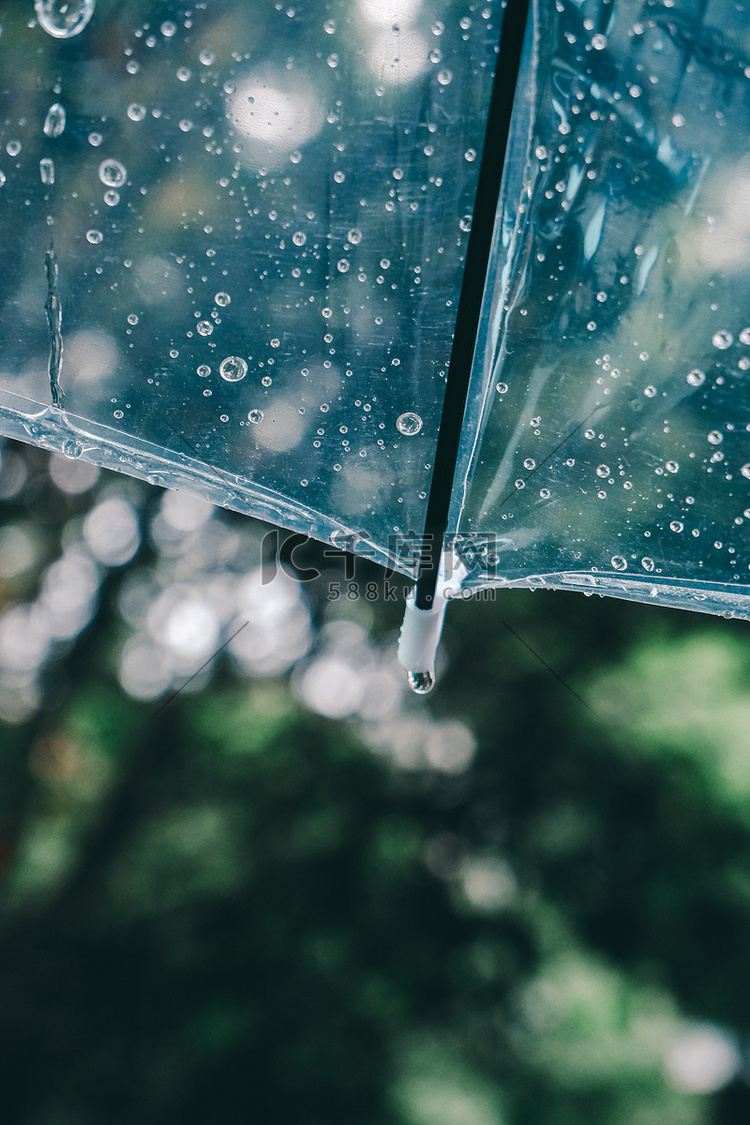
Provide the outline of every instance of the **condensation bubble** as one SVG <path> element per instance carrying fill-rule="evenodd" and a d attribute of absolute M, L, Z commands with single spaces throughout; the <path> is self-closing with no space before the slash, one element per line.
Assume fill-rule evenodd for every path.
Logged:
<path fill-rule="evenodd" d="M 262 411 L 258 409 L 254 409 L 249 412 L 247 416 L 250 423 L 256 424 L 260 423 L 263 419 L 264 415 Z"/>
<path fill-rule="evenodd" d="M 196 326 L 198 333 L 202 336 L 208 336 L 213 333 L 214 327 L 210 321 L 202 320 Z"/>
<path fill-rule="evenodd" d="M 399 416 L 396 422 L 397 429 L 404 435 L 409 436 L 413 436 L 417 434 L 421 431 L 423 424 L 422 418 L 417 414 L 413 412 L 405 412 Z"/>
<path fill-rule="evenodd" d="M 674 520 L 670 522 L 670 530 L 676 533 L 681 533 L 684 526 L 682 522 L 678 520 Z"/>
<path fill-rule="evenodd" d="M 627 563 L 626 559 L 622 556 L 618 555 L 614 555 L 611 559 L 611 563 L 614 569 L 620 571 L 627 569 Z"/>
<path fill-rule="evenodd" d="M 66 121 L 66 112 L 63 106 L 58 103 L 54 103 L 48 110 L 43 127 L 43 130 L 46 136 L 55 138 L 60 136 L 64 132 Z"/>
<path fill-rule="evenodd" d="M 720 431 L 714 430 L 708 433 L 707 438 L 710 444 L 715 445 L 721 444 L 723 440 L 723 436 Z"/>
<path fill-rule="evenodd" d="M 127 115 L 132 121 L 137 122 L 141 121 L 145 118 L 146 111 L 144 106 L 138 103 L 131 103 L 127 109 Z"/>
<path fill-rule="evenodd" d="M 725 330 L 720 330 L 715 333 L 712 338 L 712 342 L 715 347 L 721 350 L 727 350 L 733 343 L 734 339 L 732 334 Z"/>
<path fill-rule="evenodd" d="M 689 384 L 694 387 L 700 387 L 705 381 L 706 375 L 702 370 L 695 368 L 687 375 L 686 379 Z"/>
<path fill-rule="evenodd" d="M 642 568 L 648 572 L 653 571 L 654 567 L 654 561 L 649 557 L 643 557 L 641 561 Z"/>
<path fill-rule="evenodd" d="M 101 231 L 94 229 L 92 229 L 86 232 L 86 237 L 90 244 L 98 244 L 102 242 L 103 236 Z"/>
<path fill-rule="evenodd" d="M 197 367 L 197 373 L 200 377 L 204 378 L 209 376 L 211 372 L 210 365 L 202 364 Z"/>
<path fill-rule="evenodd" d="M 102 161 L 99 167 L 98 174 L 101 182 L 110 187 L 119 187 L 123 185 L 127 178 L 127 174 L 126 169 L 123 164 L 113 158 L 109 158 Z"/>
<path fill-rule="evenodd" d="M 95 0 L 35 0 L 35 11 L 41 27 L 52 37 L 61 39 L 70 38 L 80 33 L 89 22 L 93 14 L 95 6 Z"/>
<path fill-rule="evenodd" d="M 437 48 L 433 48 L 429 53 L 428 57 L 430 61 L 434 64 L 441 62 L 443 57 L 441 50 Z"/>
<path fill-rule="evenodd" d="M 231 302 L 231 296 L 225 292 L 221 291 L 216 293 L 214 298 L 215 304 L 222 308 L 228 306 Z"/>
<path fill-rule="evenodd" d="M 229 382 L 236 382 L 241 380 L 247 375 L 247 364 L 244 358 L 236 356 L 230 356 L 221 361 L 219 372 L 222 378 Z"/>

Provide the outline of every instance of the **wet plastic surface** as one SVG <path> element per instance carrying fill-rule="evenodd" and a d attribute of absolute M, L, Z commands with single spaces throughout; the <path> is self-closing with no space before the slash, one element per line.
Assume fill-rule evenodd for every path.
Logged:
<path fill-rule="evenodd" d="M 497 43 L 499 5 L 345 2 L 292 6 L 257 0 L 192 4 L 37 2 L 4 5 L 0 46 L 0 234 L 5 258 L 0 283 L 0 432 L 174 487 L 305 533 L 351 546 L 408 570 L 396 557 L 401 537 L 422 529 Z"/>
<path fill-rule="evenodd" d="M 465 587 L 510 584 L 572 588 L 740 616 L 750 615 L 750 154 L 750 55 L 746 53 L 750 16 L 732 3 L 711 2 L 701 18 L 696 6 L 621 2 L 536 5 L 534 59 L 529 51 L 520 86 L 533 103 L 533 119 L 517 114 L 514 156 L 507 171 L 483 313 L 483 337 L 475 362 L 451 527 L 466 567 Z"/>

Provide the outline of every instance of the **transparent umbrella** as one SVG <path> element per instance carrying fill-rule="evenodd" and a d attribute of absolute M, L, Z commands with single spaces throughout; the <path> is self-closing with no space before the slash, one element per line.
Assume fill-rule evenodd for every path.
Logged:
<path fill-rule="evenodd" d="M 417 689 L 430 686 L 443 611 L 450 597 L 487 586 L 548 585 L 742 615 L 748 608 L 750 288 L 750 157 L 744 147 L 750 116 L 748 22 L 730 3 L 714 2 L 696 15 L 653 3 L 487 4 L 433 0 L 333 0 L 315 5 L 223 0 L 186 6 L 143 0 L 17 0 L 4 5 L 0 91 L 0 229 L 6 259 L 0 281 L 0 432 L 199 496 L 359 553 L 414 580 L 400 656 Z"/>

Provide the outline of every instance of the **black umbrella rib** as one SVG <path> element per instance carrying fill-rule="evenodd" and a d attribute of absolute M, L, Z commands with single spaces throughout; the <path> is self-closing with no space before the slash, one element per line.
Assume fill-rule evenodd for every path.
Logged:
<path fill-rule="evenodd" d="M 430 609 L 433 603 L 449 512 L 460 440 L 499 194 L 510 132 L 512 113 L 528 14 L 529 0 L 508 0 L 502 23 L 500 43 L 490 102 L 470 235 L 468 243 L 427 510 L 416 591 L 416 604 L 419 609 Z"/>

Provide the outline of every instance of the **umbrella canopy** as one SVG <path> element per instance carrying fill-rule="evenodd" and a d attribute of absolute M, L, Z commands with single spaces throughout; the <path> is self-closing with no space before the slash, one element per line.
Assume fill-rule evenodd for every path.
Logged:
<path fill-rule="evenodd" d="M 750 193 L 748 20 L 725 0 L 689 9 L 647 2 L 545 4 L 477 4 L 416 0 L 338 0 L 307 7 L 262 0 L 193 4 L 76 0 L 17 1 L 4 12 L 0 216 L 5 262 L 0 289 L 5 315 L 0 347 L 0 431 L 175 488 L 352 549 L 419 580 L 401 657 L 427 686 L 446 597 L 489 585 L 549 585 L 741 615 L 748 609 L 750 286 Z"/>

